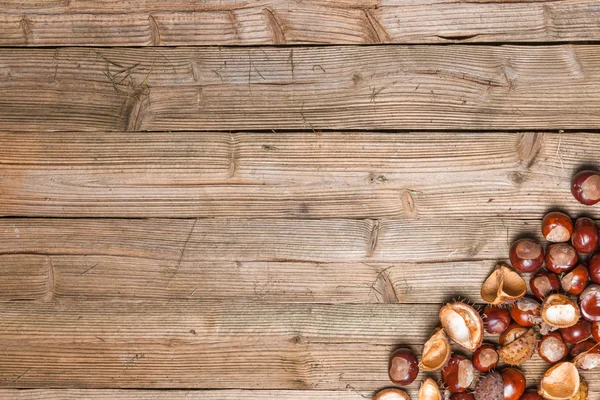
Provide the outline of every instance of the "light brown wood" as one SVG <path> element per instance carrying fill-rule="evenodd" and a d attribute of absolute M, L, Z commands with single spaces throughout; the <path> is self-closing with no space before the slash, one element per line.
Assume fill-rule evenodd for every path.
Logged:
<path fill-rule="evenodd" d="M 44 298 L 48 293 L 51 286 L 52 276 L 51 277 L 50 258 L 41 256 L 4 255 L 0 257 L 0 301 L 11 300 L 9 301 L 26 300 L 30 300 Z"/>
<path fill-rule="evenodd" d="M 8 131 L 129 130 L 171 131 L 184 130 L 244 130 L 297 129 L 317 131 L 323 129 L 437 129 L 446 130 L 469 129 L 595 129 L 600 122 L 600 116 L 594 112 L 600 105 L 600 58 L 596 47 L 591 45 L 561 45 L 557 46 L 411 46 L 268 48 L 92 49 L 0 50 L 0 129 Z"/>
<path fill-rule="evenodd" d="M 490 133 L 475 136 L 469 133 L 414 133 L 398 135 L 378 133 L 254 133 L 127 133 L 123 132 L 57 133 L 50 135 L 43 133 L 0 133 L 0 160 L 3 170 L 0 180 L 0 215 L 11 216 L 102 217 L 239 217 L 262 218 L 469 218 L 491 215 L 506 218 L 540 218 L 550 205 L 576 215 L 583 213 L 599 218 L 599 209 L 584 206 L 574 201 L 569 189 L 570 178 L 582 165 L 595 163 L 600 149 L 600 134 L 523 133 Z"/>
<path fill-rule="evenodd" d="M 183 0 L 164 2 L 153 0 L 122 1 L 56 0 L 31 4 L 13 0 L 4 2 L 0 15 L 0 46 L 163 46 L 186 45 L 238 45 L 318 43 L 339 44 L 390 43 L 501 42 L 550 42 L 598 40 L 600 36 L 597 20 L 600 15 L 598 3 L 592 0 L 484 2 L 401 0 L 313 0 L 296 1 L 288 0 L 216 1 L 189 2 Z"/>

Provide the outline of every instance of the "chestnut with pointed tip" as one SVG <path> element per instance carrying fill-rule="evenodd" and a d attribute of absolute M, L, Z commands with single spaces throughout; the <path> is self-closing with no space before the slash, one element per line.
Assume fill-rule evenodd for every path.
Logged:
<path fill-rule="evenodd" d="M 597 284 L 600 284 L 600 251 L 596 251 L 589 257 L 588 261 L 588 265 L 589 277 L 591 281 Z"/>
<path fill-rule="evenodd" d="M 458 393 L 465 392 L 473 382 L 475 375 L 473 364 L 469 359 L 461 355 L 456 354 L 451 357 L 447 364 L 442 370 L 442 379 L 446 388 L 453 393 Z"/>
<path fill-rule="evenodd" d="M 553 332 L 542 337 L 542 338 L 538 344 L 538 353 L 541 358 L 545 361 L 551 364 L 564 360 L 567 357 L 569 350 L 565 342 L 559 333 Z"/>
<path fill-rule="evenodd" d="M 600 174 L 591 170 L 586 170 L 578 173 L 573 177 L 571 184 L 571 192 L 574 198 L 579 202 L 585 205 L 594 205 L 600 201 Z"/>
<path fill-rule="evenodd" d="M 504 388 L 504 400 L 518 400 L 522 396 L 525 391 L 526 385 L 526 379 L 523 373 L 519 370 L 511 367 L 512 368 L 507 368 L 502 371 L 501 374 L 503 380 Z"/>
<path fill-rule="evenodd" d="M 526 327 L 531 327 L 535 325 L 540 322 L 540 303 L 533 299 L 525 297 L 519 300 L 510 307 L 510 314 L 515 322 L 520 325 Z"/>
<path fill-rule="evenodd" d="M 566 243 L 554 243 L 549 246 L 546 252 L 545 260 L 547 269 L 555 273 L 560 274 L 568 272 L 576 266 L 579 260 L 578 254 L 574 247 Z"/>
<path fill-rule="evenodd" d="M 559 291 L 561 287 L 561 283 L 558 275 L 552 272 L 546 271 L 538 271 L 529 281 L 531 290 L 535 297 L 542 300 L 550 294 L 554 293 Z"/>
<path fill-rule="evenodd" d="M 600 285 L 592 284 L 587 287 L 581 294 L 579 298 L 581 313 L 583 317 L 589 321 L 594 322 L 600 321 Z"/>
<path fill-rule="evenodd" d="M 560 333 L 565 342 L 571 344 L 575 344 L 583 341 L 588 339 L 592 334 L 592 323 L 582 318 L 575 324 L 571 327 L 565 328 L 560 329 Z"/>
<path fill-rule="evenodd" d="M 524 393 L 519 400 L 544 400 L 544 398 L 538 393 L 536 389 L 528 389 Z"/>
<path fill-rule="evenodd" d="M 387 388 L 381 390 L 374 395 L 373 400 L 411 400 L 411 398 L 406 391 L 398 388 Z"/>
<path fill-rule="evenodd" d="M 580 295 L 587 286 L 589 280 L 589 276 L 588 269 L 584 264 L 580 264 L 566 275 L 562 277 L 561 282 L 562 289 L 567 293 L 575 296 Z"/>
<path fill-rule="evenodd" d="M 402 348 L 397 350 L 391 355 L 389 363 L 389 377 L 392 382 L 403 386 L 408 385 L 414 381 L 418 374 L 419 370 L 417 357 L 415 355 L 410 349 Z"/>
<path fill-rule="evenodd" d="M 542 233 L 545 239 L 551 242 L 566 242 L 570 239 L 573 229 L 572 219 L 567 215 L 561 212 L 550 212 L 544 216 L 542 223 Z"/>
<path fill-rule="evenodd" d="M 534 272 L 538 270 L 542 267 L 544 260 L 544 251 L 542 245 L 536 240 L 526 238 L 518 240 L 512 244 L 509 254 L 510 264 L 518 271 L 528 273 Z"/>
<path fill-rule="evenodd" d="M 592 219 L 585 217 L 581 217 L 576 220 L 573 229 L 571 241 L 573 246 L 579 253 L 586 254 L 592 253 L 597 249 L 600 237 L 600 233 L 597 225 Z"/>
<path fill-rule="evenodd" d="M 490 344 L 484 344 L 480 347 L 473 353 L 472 358 L 473 365 L 478 371 L 483 372 L 488 372 L 493 369 L 497 367 L 499 360 L 499 356 L 495 346 Z"/>
<path fill-rule="evenodd" d="M 493 334 L 500 334 L 507 330 L 509 326 L 511 321 L 511 317 L 509 312 L 507 309 L 489 305 L 484 308 L 483 313 L 483 320 L 486 332 Z"/>

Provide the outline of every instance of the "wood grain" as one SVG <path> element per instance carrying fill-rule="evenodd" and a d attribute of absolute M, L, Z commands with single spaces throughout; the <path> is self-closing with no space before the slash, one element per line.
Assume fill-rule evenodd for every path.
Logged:
<path fill-rule="evenodd" d="M 574 202 L 569 189 L 570 178 L 583 165 L 596 165 L 600 146 L 600 134 L 512 133 L 492 133 L 477 135 L 466 133 L 410 133 L 399 135 L 379 133 L 272 133 L 57 133 L 50 135 L 43 133 L 0 133 L 0 161 L 4 170 L 0 179 L 0 216 L 103 217 L 224 217 L 261 218 L 468 218 L 491 215 L 504 218 L 539 218 L 550 206 L 564 210 L 574 216 L 583 213 L 600 218 L 599 210 Z"/>
<path fill-rule="evenodd" d="M 41 256 L 4 255 L 0 257 L 0 301 L 10 300 L 8 301 L 43 299 L 49 292 L 53 278 L 51 274 L 50 258 Z"/>
<path fill-rule="evenodd" d="M 555 46 L 406 46 L 277 48 L 241 48 L 117 49 L 0 50 L 0 131 L 93 131 L 262 130 L 293 129 L 297 130 L 392 129 L 442 130 L 595 129 L 600 122 L 600 116 L 595 111 L 600 105 L 600 56 L 594 45 L 559 45 Z"/>
<path fill-rule="evenodd" d="M 417 43 L 476 42 L 550 42 L 599 40 L 600 36 L 597 20 L 600 15 L 598 3 L 592 0 L 484 2 L 397 0 L 286 1 L 282 0 L 238 1 L 233 0 L 193 2 L 179 0 L 166 3 L 156 0 L 119 1 L 55 0 L 30 4 L 13 0 L 4 2 L 0 15 L 0 46 L 149 46 L 216 45 L 313 44 Z"/>

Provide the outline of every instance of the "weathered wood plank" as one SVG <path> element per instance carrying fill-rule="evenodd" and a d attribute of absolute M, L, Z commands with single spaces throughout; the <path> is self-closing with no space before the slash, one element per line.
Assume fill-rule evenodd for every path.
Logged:
<path fill-rule="evenodd" d="M 548 42 L 600 40 L 600 30 L 597 23 L 600 12 L 599 4 L 593 0 L 484 2 L 397 0 L 289 1 L 285 0 L 219 1 L 188 2 L 181 0 L 168 2 L 139 0 L 127 2 L 111 0 L 99 1 L 79 0 L 42 2 L 31 4 L 12 0 L 3 2 L 3 8 L 0 14 L 0 46 L 122 46 L 237 45 L 311 43 L 344 44 L 381 43 L 439 43 L 459 41 L 476 42 L 539 41 Z"/>
<path fill-rule="evenodd" d="M 124 49 L 8 50 L 0 51 L 0 129 L 5 131 L 132 130 L 170 131 L 178 130 L 327 129 L 438 129 L 442 130 L 481 129 L 595 129 L 600 123 L 600 115 L 594 111 L 600 107 L 600 54 L 594 45 L 559 45 L 555 46 L 403 46 L 282 48 L 230 48 Z"/>
<path fill-rule="evenodd" d="M 48 257 L 40 256 L 4 255 L 0 257 L 0 301 L 30 300 L 42 298 L 48 294 L 52 279 L 51 270 L 51 262 Z"/>
<path fill-rule="evenodd" d="M 418 262 L 505 259 L 512 238 L 524 234 L 539 238 L 539 220 L 511 220 L 475 218 L 464 220 L 279 220 L 208 219 L 186 220 L 149 219 L 145 220 L 85 219 L 58 219 L 13 218 L 0 220 L 0 254 L 88 255 L 130 257 L 178 261 L 251 261 L 366 262 L 372 261 L 393 262 Z"/>
<path fill-rule="evenodd" d="M 550 204 L 574 215 L 585 213 L 600 217 L 599 211 L 573 201 L 568 185 L 571 177 L 580 166 L 596 164 L 600 146 L 600 135 L 595 134 L 509 133 L 490 133 L 474 136 L 468 133 L 426 133 L 395 135 L 376 133 L 324 133 L 319 136 L 309 133 L 106 133 L 56 133 L 50 135 L 39 133 L 0 133 L 0 160 L 3 170 L 0 180 L 0 216 L 105 217 L 247 217 L 272 218 L 455 218 L 493 215 L 505 218 L 540 218 Z"/>
<path fill-rule="evenodd" d="M 136 301 L 107 301 L 13 302 L 3 303 L 0 312 L 3 323 L 0 339 L 3 355 L 0 359 L 0 387 L 35 388 L 51 387 L 58 388 L 156 388 L 319 389 L 342 390 L 350 386 L 360 390 L 374 390 L 389 384 L 387 377 L 387 358 L 397 344 L 422 343 L 435 324 L 438 305 L 260 305 L 249 303 L 199 303 L 191 299 L 187 301 L 152 302 Z M 548 366 L 537 356 L 523 367 L 533 383 Z M 600 382 L 598 372 L 587 374 L 594 390 Z M 417 345 L 412 348 L 419 353 L 422 346 Z"/>

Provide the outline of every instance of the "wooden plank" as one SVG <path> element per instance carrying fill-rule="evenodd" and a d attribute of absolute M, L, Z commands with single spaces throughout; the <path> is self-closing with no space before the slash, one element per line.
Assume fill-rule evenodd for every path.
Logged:
<path fill-rule="evenodd" d="M 327 44 L 476 42 L 575 41 L 600 40 L 600 35 L 597 20 L 600 15 L 600 8 L 594 0 L 489 2 L 435 1 L 413 0 L 409 1 L 391 0 L 292 1 L 266 0 L 240 2 L 235 0 L 192 2 L 171 0 L 167 6 L 164 2 L 142 0 L 123 2 L 112 0 L 97 1 L 81 0 L 39 2 L 32 4 L 12 0 L 3 2 L 3 8 L 0 14 L 0 46 L 119 46 L 240 45 L 318 43 Z"/>
<path fill-rule="evenodd" d="M 157 219 L 137 220 L 89 219 L 58 219 L 12 218 L 0 220 L 0 254 L 88 255 L 130 257 L 178 261 L 256 261 L 343 262 L 379 261 L 384 262 L 418 262 L 476 260 L 493 260 L 505 258 L 512 239 L 523 234 L 539 238 L 539 220 L 509 220 L 476 218 L 465 220 L 264 220 L 222 219 L 172 220 Z"/>
<path fill-rule="evenodd" d="M 539 218 L 551 204 L 574 215 L 585 213 L 600 219 L 600 211 L 574 202 L 568 186 L 573 174 L 583 165 L 595 165 L 600 151 L 600 134 L 491 133 L 474 136 L 469 133 L 408 133 L 400 136 L 382 133 L 324 133 L 319 136 L 309 133 L 108 133 L 57 133 L 50 135 L 43 133 L 0 133 L 0 161 L 4 170 L 0 179 L 0 216 L 101 217 L 195 217 L 296 218 L 456 218 L 494 215 L 505 218 Z"/>
<path fill-rule="evenodd" d="M 595 129 L 600 122 L 600 115 L 593 111 L 600 107 L 600 56 L 595 45 L 558 45 L 554 46 L 409 46 L 274 48 L 232 48 L 124 49 L 0 50 L 0 130 L 11 131 L 127 130 L 172 131 L 176 130 L 365 129 L 471 130 L 476 129 Z"/>
<path fill-rule="evenodd" d="M 159 388 L 316 389 L 341 390 L 352 387 L 358 390 L 374 390 L 389 384 L 387 377 L 387 360 L 391 351 L 399 344 L 422 343 L 435 323 L 438 305 L 260 305 L 249 303 L 199 303 L 193 300 L 161 302 L 127 301 L 75 301 L 53 302 L 4 302 L 0 312 L 3 324 L 0 340 L 3 356 L 0 360 L 0 385 L 4 388 Z M 548 366 L 537 356 L 523 367 L 533 383 Z M 598 371 L 587 374 L 594 390 L 600 382 Z M 412 348 L 419 353 L 421 348 L 417 345 Z M 416 381 L 410 388 L 418 387 Z"/>
<path fill-rule="evenodd" d="M 48 294 L 52 279 L 51 272 L 50 261 L 48 257 L 40 256 L 4 255 L 0 257 L 0 301 L 32 300 L 44 298 Z"/>

